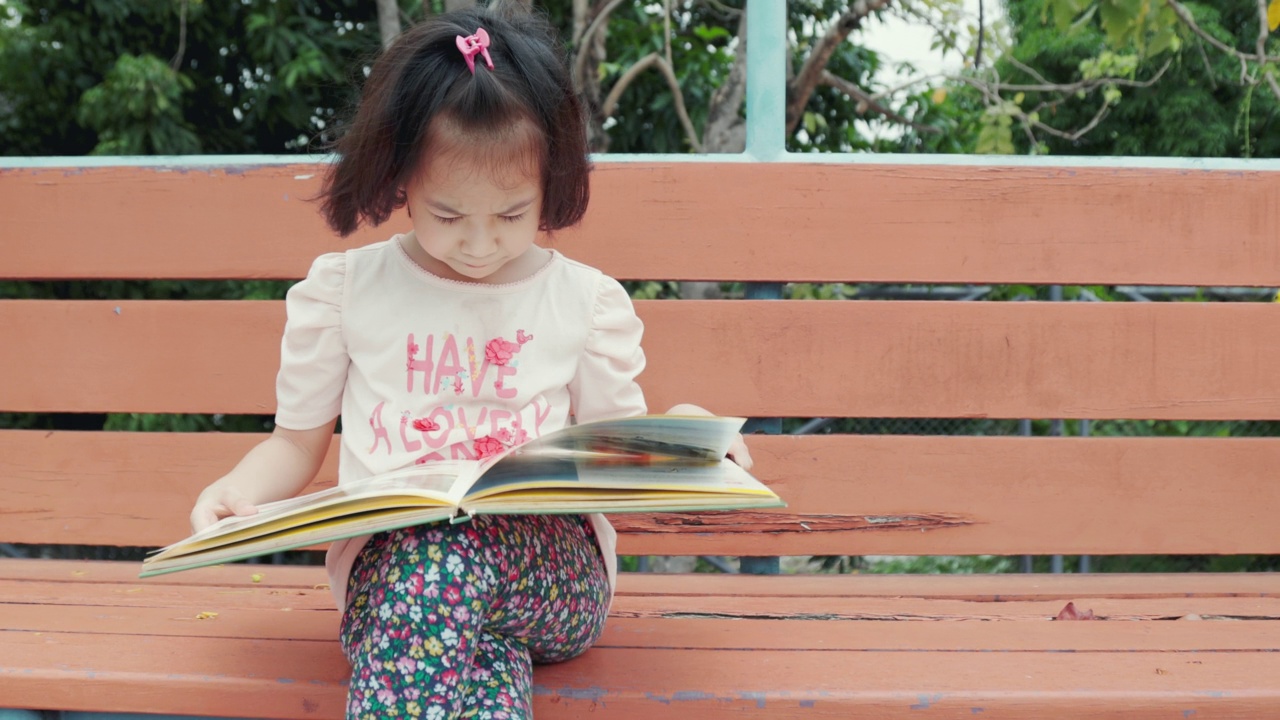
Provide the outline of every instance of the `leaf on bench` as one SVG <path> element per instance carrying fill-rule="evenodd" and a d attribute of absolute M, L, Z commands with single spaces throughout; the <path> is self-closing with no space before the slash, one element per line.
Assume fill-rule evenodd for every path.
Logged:
<path fill-rule="evenodd" d="M 1082 612 L 1076 609 L 1073 602 L 1068 602 L 1065 606 L 1054 619 L 1057 620 L 1098 620 L 1091 609 L 1087 609 Z"/>

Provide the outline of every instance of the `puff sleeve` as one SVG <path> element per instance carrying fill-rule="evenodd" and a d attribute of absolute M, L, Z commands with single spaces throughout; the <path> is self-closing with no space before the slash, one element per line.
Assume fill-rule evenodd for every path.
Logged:
<path fill-rule="evenodd" d="M 320 426 L 339 416 L 349 363 L 349 358 L 342 330 L 342 310 L 346 273 L 346 256 L 340 252 L 320 256 L 315 260 L 306 278 L 289 289 L 286 298 L 287 319 L 281 346 L 281 363 L 276 382 L 277 402 L 275 422 L 286 429 L 304 430 Z"/>
<path fill-rule="evenodd" d="M 596 294 L 588 337 L 574 377 L 569 386 L 570 397 L 577 423 L 603 419 L 646 414 L 647 409 L 643 393 L 636 379 L 645 366 L 645 357 L 641 345 L 643 324 L 636 314 L 630 298 L 620 283 L 611 277 L 601 275 L 596 287 Z"/>

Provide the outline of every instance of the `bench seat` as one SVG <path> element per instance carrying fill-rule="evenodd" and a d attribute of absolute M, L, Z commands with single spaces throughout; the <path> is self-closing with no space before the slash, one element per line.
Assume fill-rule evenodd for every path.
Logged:
<path fill-rule="evenodd" d="M 752 576 L 624 574 L 605 635 L 584 660 L 537 669 L 534 712 L 561 718 L 645 718 L 683 706 L 682 716 L 708 718 L 804 713 L 813 717 L 915 717 L 922 710 L 989 717 L 1105 717 L 1124 708 L 1154 717 L 1264 717 L 1280 708 L 1280 589 L 1273 576 L 1249 574 L 1158 575 Z M 341 718 L 348 669 L 335 640 L 338 621 L 318 567 L 225 566 L 138 581 L 136 562 L 0 561 L 0 684 L 9 707 L 269 718 Z M 1096 622 L 1050 622 L 1068 600 L 1100 617 Z"/>
<path fill-rule="evenodd" d="M 557 249 L 623 280 L 746 282 L 743 300 L 637 300 L 650 362 L 641 380 L 652 408 L 688 401 L 726 414 L 765 419 L 853 418 L 828 435 L 752 437 L 753 471 L 789 503 L 786 509 L 724 514 L 615 515 L 620 554 L 633 556 L 1122 555 L 1231 556 L 1280 554 L 1280 437 L 1218 437 L 1236 422 L 1280 419 L 1280 305 L 1255 302 L 973 302 L 778 300 L 784 283 L 932 284 L 985 285 L 1116 285 L 1280 287 L 1280 174 L 1273 165 L 1156 162 L 904 160 L 861 155 L 760 163 L 704 158 L 603 160 L 596 169 L 592 209 L 581 226 L 555 238 Z M 1280 572 L 1254 574 L 909 576 L 624 575 L 604 638 L 581 659 L 535 671 L 538 718 L 691 718 L 1280 718 Z M 312 203 L 324 166 L 292 158 L 104 163 L 78 158 L 0 163 L 0 216 L 11 226 L 0 281 L 98 281 L 82 299 L 0 299 L 0 412 L 49 415 L 51 428 L 0 428 L 0 544 L 154 548 L 183 537 L 195 496 L 263 437 L 251 432 L 206 432 L 180 415 L 270 416 L 285 308 L 279 300 L 215 299 L 223 281 L 301 278 L 316 254 L 384 239 L 385 227 L 341 240 L 323 230 Z M 338 620 L 319 568 L 238 565 L 137 580 L 138 563 L 0 560 L 0 720 L 50 720 L 25 708 L 62 712 L 61 720 L 123 720 L 117 713 L 270 718 L 341 718 L 348 670 L 336 642 Z M 192 295 L 132 299 L 115 281 L 192 281 Z M 337 482 L 337 443 L 310 490 Z M 1068 601 L 1100 621 L 1051 622 Z M 65 207 L 94 219 L 92 232 L 65 220 Z M 997 436 L 1065 431 L 1087 437 Z M 128 413 L 176 414 L 153 424 Z"/>

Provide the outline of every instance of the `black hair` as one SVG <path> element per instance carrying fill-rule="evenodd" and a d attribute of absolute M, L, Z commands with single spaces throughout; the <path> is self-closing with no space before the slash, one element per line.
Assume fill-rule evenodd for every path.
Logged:
<path fill-rule="evenodd" d="M 502 137 L 525 122 L 537 131 L 529 149 L 540 170 L 543 193 L 540 230 L 553 231 L 576 224 L 584 215 L 589 198 L 589 161 L 583 107 L 573 87 L 564 51 L 551 25 L 542 17 L 511 2 L 488 8 L 477 7 L 433 16 L 407 29 L 375 60 L 349 128 L 335 143 L 337 159 L 326 176 L 320 195 L 323 213 L 330 227 L 346 237 L 362 222 L 377 226 L 406 202 L 403 189 L 420 171 L 438 120 L 472 138 Z M 475 33 L 483 27 L 491 38 L 488 50 L 494 66 L 490 71 L 482 56 L 476 55 L 473 75 L 455 40 Z"/>

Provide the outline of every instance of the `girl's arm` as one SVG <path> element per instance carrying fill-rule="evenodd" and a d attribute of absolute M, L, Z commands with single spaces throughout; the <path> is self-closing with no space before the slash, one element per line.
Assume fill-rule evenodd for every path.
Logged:
<path fill-rule="evenodd" d="M 270 437 L 255 447 L 227 474 L 210 485 L 200 495 L 189 517 L 194 532 L 198 532 L 224 517 L 232 515 L 251 515 L 257 512 L 256 505 L 292 497 L 302 491 L 316 475 L 328 450 L 337 419 L 322 426 L 306 430 L 291 430 L 277 426 Z"/>
<path fill-rule="evenodd" d="M 727 452 L 728 456 L 741 467 L 745 470 L 750 470 L 753 465 L 753 461 L 746 446 L 743 436 L 739 433 Z M 692 404 L 679 404 L 666 411 L 670 415 L 690 415 L 715 416 L 710 411 Z"/>

